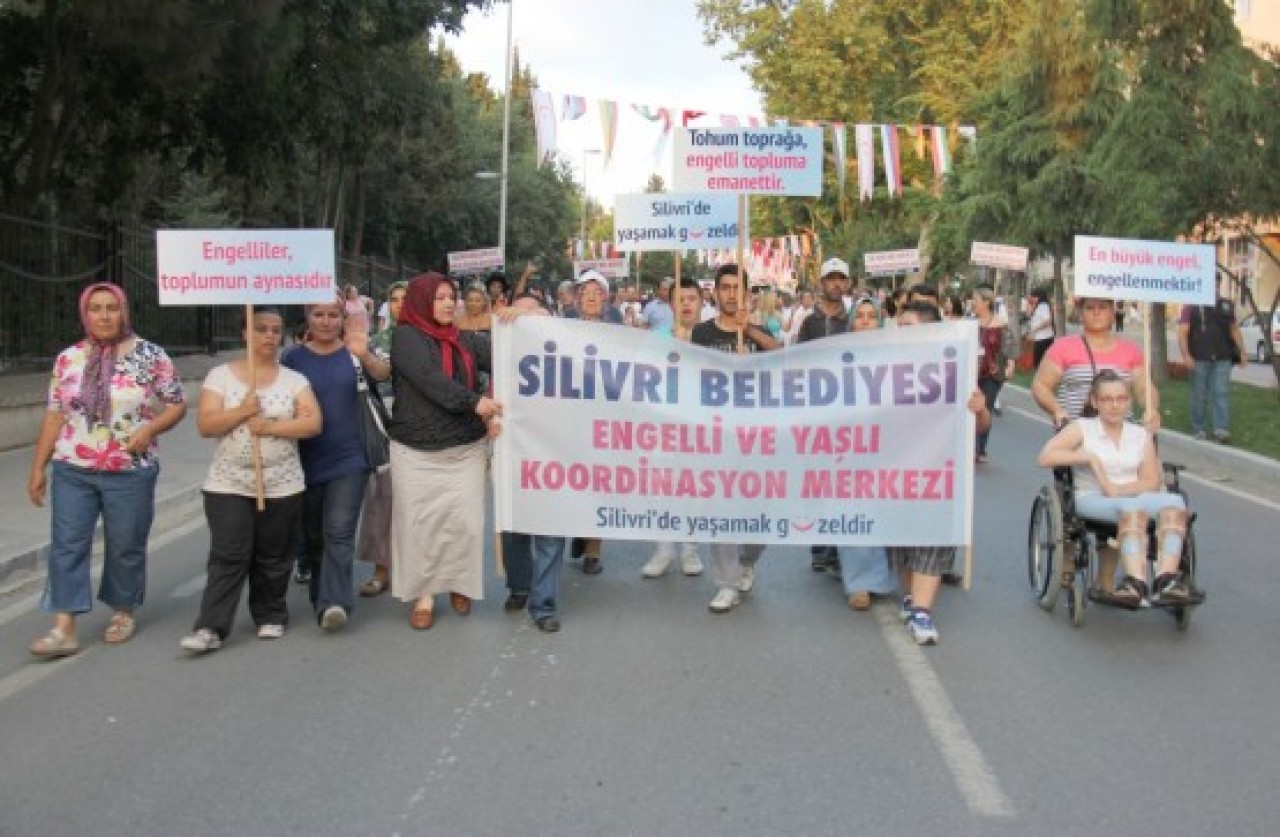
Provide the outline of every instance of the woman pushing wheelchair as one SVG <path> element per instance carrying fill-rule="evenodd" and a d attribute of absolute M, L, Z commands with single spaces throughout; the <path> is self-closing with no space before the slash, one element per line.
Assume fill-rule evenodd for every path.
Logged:
<path fill-rule="evenodd" d="M 1165 604 L 1190 601 L 1194 595 L 1180 568 L 1189 515 L 1182 495 L 1164 490 L 1163 475 L 1151 433 L 1143 427 L 1126 421 L 1132 396 L 1128 383 L 1116 372 L 1105 368 L 1094 377 L 1080 418 L 1067 424 L 1043 447 L 1037 462 L 1042 467 L 1075 467 L 1074 511 L 1086 520 L 1116 525 L 1120 556 L 1126 578 L 1108 598 L 1113 604 L 1133 608 L 1148 606 L 1153 601 Z M 1158 548 L 1155 577 L 1149 589 L 1147 580 L 1148 524 L 1154 520 Z"/>

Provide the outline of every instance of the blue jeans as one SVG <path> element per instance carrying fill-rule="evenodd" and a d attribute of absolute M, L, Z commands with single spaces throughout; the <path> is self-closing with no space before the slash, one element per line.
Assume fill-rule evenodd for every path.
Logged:
<path fill-rule="evenodd" d="M 557 537 L 504 532 L 502 536 L 504 565 L 506 570 L 509 590 L 514 593 L 529 593 L 528 612 L 533 619 L 556 614 L 556 602 L 563 558 L 565 541 L 564 537 Z"/>
<path fill-rule="evenodd" d="M 303 528 L 312 574 L 309 590 L 310 600 L 318 616 L 331 606 L 339 606 L 349 614 L 354 608 L 354 567 L 356 535 L 369 472 L 360 471 L 333 478 L 327 482 L 307 487 L 304 501 Z"/>
<path fill-rule="evenodd" d="M 1196 360 L 1192 372 L 1192 390 L 1190 408 L 1191 425 L 1193 433 L 1202 434 L 1207 433 L 1206 420 L 1207 407 L 1211 405 L 1213 416 L 1213 426 L 1217 432 L 1229 432 L 1229 408 L 1228 393 L 1232 363 L 1228 360 L 1216 361 L 1202 361 Z"/>
<path fill-rule="evenodd" d="M 51 543 L 48 561 L 48 572 L 41 608 L 54 613 L 82 614 L 92 609 L 90 564 L 94 530 L 100 515 L 103 521 L 104 565 L 97 598 L 112 609 L 130 611 L 142 605 L 145 597 L 147 543 L 154 514 L 154 497 L 160 466 L 115 472 L 93 471 L 61 462 L 53 462 L 51 478 Z"/>
<path fill-rule="evenodd" d="M 839 548 L 840 563 L 842 579 L 846 595 L 861 591 L 882 595 L 892 594 L 896 588 L 896 580 L 890 566 L 885 548 L 881 546 L 847 546 Z"/>

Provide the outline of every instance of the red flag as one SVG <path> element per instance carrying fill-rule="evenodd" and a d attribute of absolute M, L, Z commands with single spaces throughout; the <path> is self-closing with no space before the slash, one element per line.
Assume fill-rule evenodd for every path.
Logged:
<path fill-rule="evenodd" d="M 682 127 L 688 127 L 689 122 L 705 115 L 705 112 L 693 110 L 684 110 L 682 113 Z"/>

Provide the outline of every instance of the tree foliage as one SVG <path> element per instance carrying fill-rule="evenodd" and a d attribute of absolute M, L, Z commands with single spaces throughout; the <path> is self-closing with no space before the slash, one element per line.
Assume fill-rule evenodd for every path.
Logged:
<path fill-rule="evenodd" d="M 497 184 L 474 179 L 475 172 L 499 168 L 502 105 L 483 76 L 464 76 L 451 54 L 427 38 L 433 27 L 456 31 L 468 9 L 488 6 L 492 0 L 232 0 L 215 4 L 169 0 L 131 0 L 110 4 L 79 0 L 28 0 L 0 5 L 0 203 L 21 214 L 89 220 L 122 215 L 161 225 L 190 226 L 200 224 L 334 228 L 346 253 L 374 252 L 421 267 L 443 265 L 445 251 L 496 244 L 499 205 Z M 519 70 L 513 92 L 508 251 L 513 266 L 535 257 L 566 273 L 563 242 L 571 234 L 575 191 L 566 166 L 536 167 L 528 90 L 535 82 L 529 70 Z"/>

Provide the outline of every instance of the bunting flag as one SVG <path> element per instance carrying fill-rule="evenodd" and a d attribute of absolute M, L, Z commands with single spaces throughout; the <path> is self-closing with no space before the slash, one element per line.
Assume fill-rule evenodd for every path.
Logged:
<path fill-rule="evenodd" d="M 694 110 L 682 110 L 682 127 L 688 127 L 690 121 L 695 120 L 705 115 L 706 112 Z"/>
<path fill-rule="evenodd" d="M 603 153 L 603 167 L 607 168 L 610 163 L 617 135 L 618 114 L 616 102 L 602 99 L 598 103 L 602 131 Z"/>
<path fill-rule="evenodd" d="M 859 197 L 861 201 L 871 201 L 874 196 L 875 168 L 874 163 L 874 141 L 873 126 L 869 124 L 856 124 L 855 129 L 855 138 L 859 185 Z"/>
<path fill-rule="evenodd" d="M 552 162 L 556 151 L 556 122 L 552 95 L 548 92 L 537 89 L 531 89 L 531 95 L 536 137 L 538 166 L 546 165 Z"/>
<path fill-rule="evenodd" d="M 739 127 L 741 123 L 739 117 L 735 115 L 722 115 L 719 117 L 721 126 L 730 128 Z"/>
<path fill-rule="evenodd" d="M 563 121 L 570 121 L 578 119 L 586 113 L 586 102 L 585 97 L 566 94 L 562 100 L 561 117 Z"/>
<path fill-rule="evenodd" d="M 977 136 L 977 129 L 973 126 L 960 126 L 958 129 L 960 136 L 971 142 L 976 142 Z"/>
<path fill-rule="evenodd" d="M 900 149 L 896 125 L 881 125 L 881 140 L 884 165 L 889 196 L 894 197 L 902 192 Z"/>
<path fill-rule="evenodd" d="M 658 121 L 662 116 L 662 109 L 641 105 L 632 104 L 631 109 L 647 121 Z"/>
<path fill-rule="evenodd" d="M 936 177 L 940 180 L 951 171 L 951 163 L 948 145 L 947 128 L 935 125 L 932 129 L 932 140 L 933 164 Z"/>
<path fill-rule="evenodd" d="M 760 117 L 752 116 L 747 116 L 747 122 L 749 127 L 762 127 L 762 121 Z"/>
<path fill-rule="evenodd" d="M 844 197 L 847 169 L 847 138 L 844 123 L 831 123 L 833 139 L 833 147 L 836 163 L 838 187 L 839 196 Z"/>

